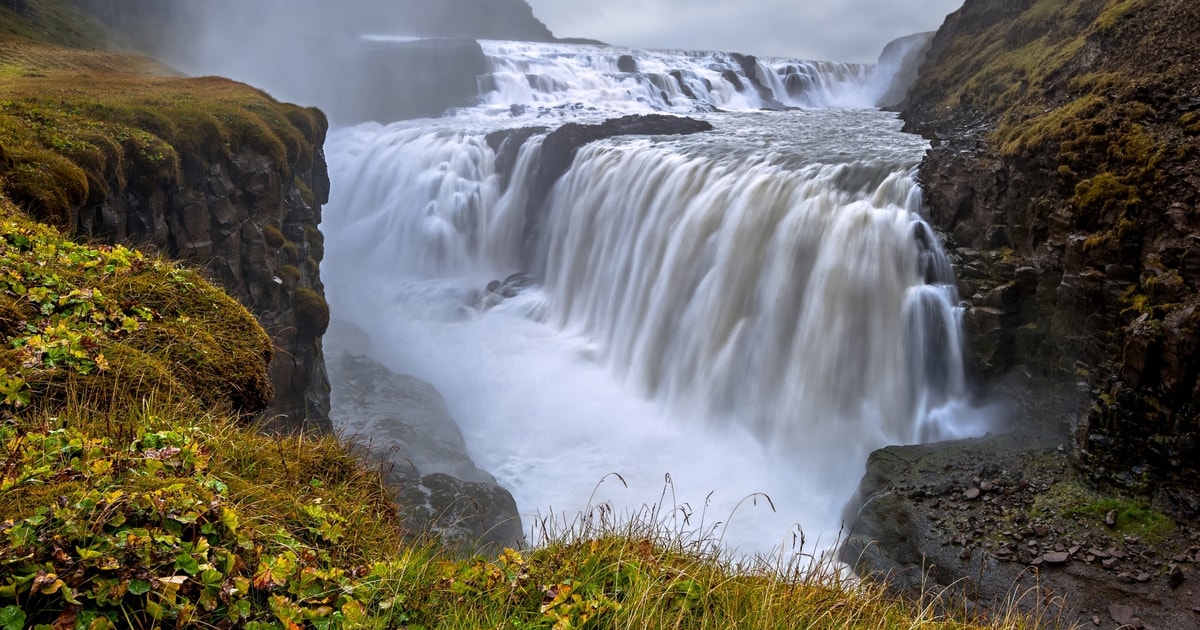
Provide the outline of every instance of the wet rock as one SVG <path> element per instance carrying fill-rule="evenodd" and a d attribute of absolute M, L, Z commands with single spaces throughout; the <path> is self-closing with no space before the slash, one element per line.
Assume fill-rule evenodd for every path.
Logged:
<path fill-rule="evenodd" d="M 548 194 L 555 183 L 570 167 L 578 149 L 590 143 L 606 138 L 628 135 L 685 135 L 709 131 L 713 129 L 710 122 L 685 117 L 661 114 L 633 115 L 607 120 L 599 124 L 566 123 L 553 131 L 544 139 L 538 162 L 533 170 L 525 228 L 524 243 L 537 243 L 543 220 L 540 211 Z"/>
<path fill-rule="evenodd" d="M 635 73 L 639 71 L 637 62 L 632 55 L 624 54 L 619 57 L 617 62 L 618 70 L 625 73 Z"/>
<path fill-rule="evenodd" d="M 1133 608 L 1129 606 L 1121 604 L 1112 604 L 1109 608 L 1109 615 L 1112 620 L 1121 625 L 1130 625 L 1135 618 L 1135 612 Z"/>
<path fill-rule="evenodd" d="M 1176 564 L 1171 564 L 1168 574 L 1168 583 L 1171 588 L 1178 588 L 1187 578 L 1186 573 L 1180 565 Z"/>
<path fill-rule="evenodd" d="M 1045 554 L 1041 557 L 1046 564 L 1055 565 L 1059 565 L 1067 563 L 1070 558 L 1070 554 L 1064 551 L 1065 552 L 1053 552 Z"/>
<path fill-rule="evenodd" d="M 546 133 L 548 128 L 540 126 L 535 126 L 515 129 L 508 129 L 489 133 L 484 139 L 496 155 L 495 164 L 496 173 L 501 177 L 501 190 L 507 190 L 512 178 L 520 150 L 531 137 Z M 515 111 L 513 115 L 519 115 Z"/>
<path fill-rule="evenodd" d="M 414 378 L 396 374 L 369 358 L 352 352 L 369 350 L 372 344 L 364 332 L 336 321 L 326 342 L 331 358 L 328 369 L 333 387 L 331 414 L 336 429 L 383 466 L 387 482 L 400 491 L 397 498 L 406 528 L 414 532 L 438 534 L 447 545 L 467 551 L 486 547 L 518 545 L 523 539 L 522 523 L 511 495 L 488 473 L 478 468 L 468 454 L 462 435 L 439 393 L 431 385 Z"/>
<path fill-rule="evenodd" d="M 329 388 L 321 342 L 321 311 L 326 309 L 319 266 L 324 250 L 324 239 L 318 229 L 330 186 L 322 149 L 328 124 L 323 115 L 308 116 L 297 109 L 292 128 L 296 156 L 283 160 L 263 155 L 244 144 L 239 148 L 231 144 L 211 156 L 197 154 L 197 147 L 178 146 L 178 180 L 168 181 L 153 177 L 130 177 L 120 169 L 111 169 L 110 180 L 92 188 L 108 190 L 108 195 L 94 196 L 75 212 L 71 227 L 76 236 L 100 242 L 130 244 L 158 252 L 199 269 L 252 312 L 277 348 L 269 369 L 275 395 L 263 416 L 263 429 L 288 433 L 304 431 L 329 432 Z"/>

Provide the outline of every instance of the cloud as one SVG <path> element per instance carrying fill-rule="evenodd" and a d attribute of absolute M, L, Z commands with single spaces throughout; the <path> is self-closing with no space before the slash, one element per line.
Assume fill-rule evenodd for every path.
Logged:
<path fill-rule="evenodd" d="M 873 61 L 888 41 L 909 34 L 936 29 L 948 13 L 958 8 L 963 0 L 830 0 L 806 3 L 795 0 L 744 0 L 738 3 L 727 0 L 610 0 L 594 3 L 575 0 L 528 0 L 537 16 L 558 36 L 589 37 L 636 48 L 670 48 L 737 51 L 764 56 L 783 56 L 840 61 Z"/>

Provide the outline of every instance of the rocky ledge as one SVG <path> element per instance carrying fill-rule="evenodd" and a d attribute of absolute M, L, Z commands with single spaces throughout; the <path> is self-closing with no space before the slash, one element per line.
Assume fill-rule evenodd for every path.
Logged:
<path fill-rule="evenodd" d="M 846 521 L 854 523 L 840 556 L 860 574 L 882 576 L 899 592 L 939 595 L 948 606 L 960 607 L 964 601 L 981 618 L 1005 612 L 1013 606 L 1044 621 L 1100 628 L 1190 628 L 1200 624 L 1196 603 L 1200 588 L 1200 530 L 1192 524 L 1177 524 L 1134 499 L 1113 497 L 1090 486 L 1071 464 L 1069 431 L 1078 396 L 1068 388 L 1038 392 L 1036 402 L 1021 410 L 1022 416 L 1054 410 L 1043 422 L 1022 424 L 1009 433 L 950 443 L 880 449 L 871 455 L 867 474 L 847 509 Z M 1006 387 L 1012 394 L 1028 386 L 1009 382 Z"/>
<path fill-rule="evenodd" d="M 488 473 L 478 468 L 467 452 L 463 437 L 440 394 L 429 384 L 412 377 L 396 374 L 367 355 L 372 345 L 367 334 L 351 324 L 335 321 L 327 338 L 330 380 L 332 384 L 331 415 L 335 429 L 368 459 L 382 466 L 386 482 L 395 490 L 403 522 L 414 534 L 434 534 L 447 546 L 464 552 L 489 551 L 522 546 L 525 535 L 514 498 Z"/>

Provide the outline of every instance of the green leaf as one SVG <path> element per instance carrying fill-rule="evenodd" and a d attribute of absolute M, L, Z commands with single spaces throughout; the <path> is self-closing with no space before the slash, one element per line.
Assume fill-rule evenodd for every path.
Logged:
<path fill-rule="evenodd" d="M 192 576 L 196 575 L 199 571 L 199 563 L 190 555 L 185 553 L 177 556 L 175 564 L 176 569 L 180 570 Z"/>
<path fill-rule="evenodd" d="M 0 630 L 23 630 L 26 616 L 24 611 L 16 606 L 8 606 L 0 610 Z"/>
<path fill-rule="evenodd" d="M 130 581 L 129 587 L 129 591 L 131 594 L 140 596 L 147 593 L 151 590 L 151 586 L 149 582 L 135 579 Z"/>

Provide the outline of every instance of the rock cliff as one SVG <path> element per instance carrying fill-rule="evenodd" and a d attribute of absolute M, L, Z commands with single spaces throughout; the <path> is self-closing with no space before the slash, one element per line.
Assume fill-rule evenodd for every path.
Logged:
<path fill-rule="evenodd" d="M 329 186 L 321 148 L 327 124 L 320 111 L 281 104 L 260 91 L 225 79 L 150 78 L 121 72 L 144 62 L 138 58 L 106 53 L 83 53 L 22 40 L 0 43 L 0 60 L 10 53 L 24 59 L 45 59 L 55 71 L 5 78 L 5 92 L 14 96 L 0 112 L 0 185 L 7 196 L 35 218 L 80 236 L 115 243 L 133 244 L 199 266 L 256 316 L 273 341 L 276 355 L 269 368 L 275 396 L 264 417 L 269 428 L 328 430 L 328 388 L 320 341 L 329 317 L 318 272 L 324 244 L 317 226 Z"/>
<path fill-rule="evenodd" d="M 322 205 L 328 200 L 329 182 L 321 149 L 326 129 L 324 118 L 317 110 L 290 110 L 288 123 L 299 142 L 294 153 L 270 155 L 251 147 L 234 148 L 215 156 L 199 157 L 181 150 L 179 178 L 165 181 L 123 177 L 114 173 L 104 184 L 108 192 L 89 196 L 85 203 L 72 209 L 71 227 L 75 233 L 108 242 L 133 243 L 206 268 L 215 282 L 254 313 L 275 344 L 275 355 L 269 370 L 276 395 L 263 416 L 269 429 L 329 431 L 329 388 L 320 339 L 330 319 L 318 268 L 323 254 L 323 237 L 318 229 Z"/>
<path fill-rule="evenodd" d="M 917 449 L 891 449 L 874 456 L 851 516 L 856 542 L 847 548 L 851 562 L 864 549 L 862 569 L 913 569 L 945 585 L 964 578 L 979 602 L 1005 598 L 1005 580 L 1034 566 L 1042 587 L 1070 597 L 1080 609 L 1096 606 L 1081 620 L 1129 623 L 1126 606 L 1147 623 L 1180 628 L 1196 622 L 1190 605 L 1195 533 L 1188 529 L 1200 513 L 1200 311 L 1200 160 L 1200 39 L 1200 6 L 1188 0 L 969 0 L 937 31 L 902 113 L 909 130 L 924 134 L 934 143 L 919 171 L 931 221 L 943 235 L 969 302 L 965 318 L 981 385 L 1020 401 L 1017 437 Z M 1134 514 L 1156 524 L 1151 535 L 1126 530 Z M 989 587 L 974 581 L 982 572 L 999 570 Z M 1038 493 L 1047 497 L 1039 509 L 1028 502 Z M 919 570 L 927 562 L 939 565 L 932 574 Z M 1146 566 L 1126 566 L 1132 553 Z M 1115 601 L 1121 615 L 1103 609 Z"/>
<path fill-rule="evenodd" d="M 1200 41 L 1191 35 L 1200 25 L 1200 6 L 1181 0 L 1105 2 L 986 2 L 970 0 L 939 31 L 903 114 L 910 128 L 936 140 L 920 171 L 932 218 L 958 256 L 964 295 L 973 298 L 968 320 L 983 375 L 996 375 L 1018 367 L 1033 375 L 1067 377 L 1089 392 L 1087 407 L 1080 412 L 1074 440 L 1079 464 L 1094 480 L 1153 495 L 1157 507 L 1186 519 L 1200 515 L 1200 414 L 1194 403 L 1200 393 L 1200 311 L 1200 223 L 1196 220 L 1200 193 L 1200 88 L 1194 79 L 1200 69 Z"/>

